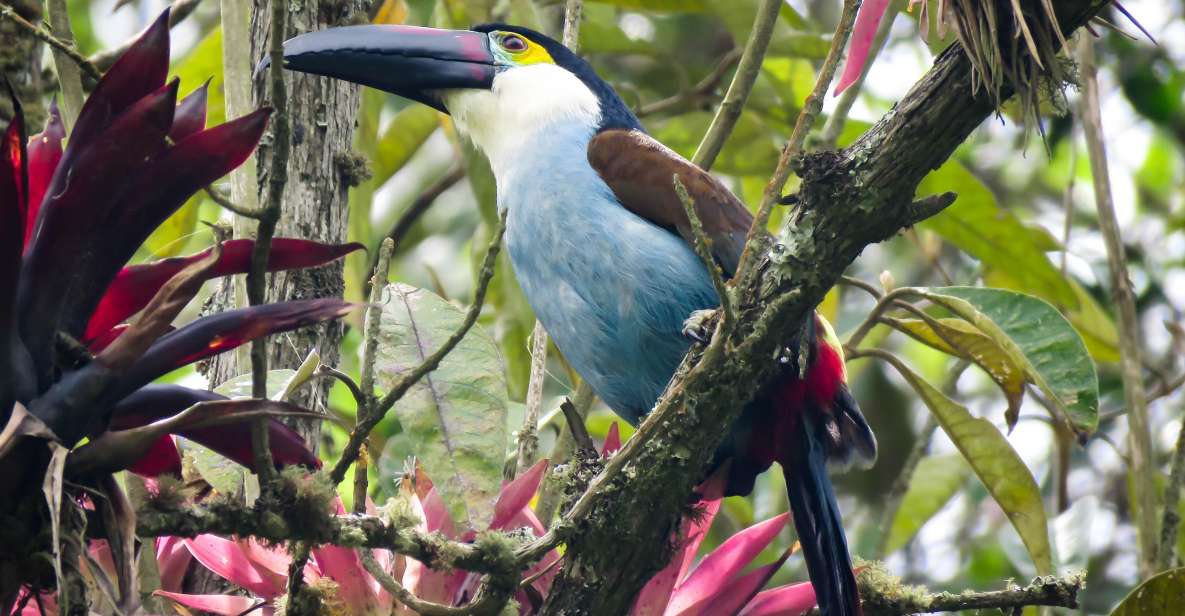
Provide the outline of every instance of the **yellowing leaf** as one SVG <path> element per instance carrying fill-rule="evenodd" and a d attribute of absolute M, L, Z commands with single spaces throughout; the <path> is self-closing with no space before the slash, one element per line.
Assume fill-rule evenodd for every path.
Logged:
<path fill-rule="evenodd" d="M 991 338 L 983 333 L 973 325 L 961 319 L 944 318 L 933 320 L 932 324 L 919 320 L 886 319 L 891 325 L 923 343 L 942 352 L 974 362 L 990 376 L 1004 392 L 1008 405 L 1005 415 L 1010 428 L 1014 426 L 1017 420 L 1026 380 L 1024 369 L 1010 358 L 1008 354 Z M 932 325 L 938 326 L 939 331 L 935 331 Z"/>
<path fill-rule="evenodd" d="M 1058 409 L 1060 415 L 1078 431 L 1089 434 L 1097 428 L 1099 400 L 1098 377 L 1093 363 L 1079 334 L 1055 308 L 1039 298 L 1007 290 L 973 287 L 942 287 L 927 289 L 914 289 L 911 293 L 943 306 L 971 324 L 998 344 L 1015 364 L 1023 368 L 1028 378 L 1034 382 Z"/>
<path fill-rule="evenodd" d="M 974 416 L 964 407 L 945 395 L 891 354 L 885 353 L 876 356 L 892 364 L 906 381 L 911 385 L 934 415 L 972 469 L 1007 516 L 1023 541 L 1040 575 L 1052 575 L 1054 571 L 1047 521 L 1040 490 L 1031 473 L 1007 440 L 991 422 Z"/>

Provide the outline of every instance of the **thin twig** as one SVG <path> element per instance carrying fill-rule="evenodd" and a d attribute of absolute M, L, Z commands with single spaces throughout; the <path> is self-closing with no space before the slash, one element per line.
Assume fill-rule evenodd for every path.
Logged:
<path fill-rule="evenodd" d="M 578 427 L 584 427 L 584 420 L 596 397 L 586 381 L 581 379 L 570 399 L 577 416 L 569 418 L 565 412 L 565 422 L 569 429 L 561 429 L 549 457 L 552 464 L 556 466 L 567 463 L 571 458 L 577 444 L 576 432 Z M 536 515 L 545 526 L 549 525 L 559 507 L 564 491 L 564 482 L 562 478 L 549 474 L 545 480 L 539 494 Z"/>
<path fill-rule="evenodd" d="M 587 454 L 596 455 L 595 445 L 583 421 L 583 413 L 577 407 L 570 398 L 565 398 L 561 405 L 561 410 L 565 418 L 567 425 L 572 436 L 577 450 Z"/>
<path fill-rule="evenodd" d="M 102 77 L 102 72 L 87 58 L 78 52 L 73 44 L 60 39 L 49 32 L 31 23 L 18 14 L 13 7 L 6 4 L 0 4 L 0 17 L 9 19 L 32 36 L 48 44 L 55 49 L 55 53 L 60 52 L 75 63 L 91 78 L 97 80 Z"/>
<path fill-rule="evenodd" d="M 218 205 L 238 216 L 258 220 L 262 217 L 262 213 L 258 210 L 246 208 L 235 203 L 226 195 L 213 186 L 210 185 L 203 187 L 203 192 L 213 201 Z"/>
<path fill-rule="evenodd" d="M 413 558 L 434 569 L 462 569 L 479 573 L 507 573 L 514 570 L 512 559 L 496 551 L 483 550 L 480 544 L 448 540 L 437 533 L 429 533 L 410 526 L 397 526 L 377 516 L 365 515 L 337 516 L 323 508 L 304 510 L 287 507 L 263 509 L 225 500 L 200 506 L 187 504 L 163 510 L 156 508 L 142 509 L 138 512 L 136 534 L 142 537 L 167 536 L 194 537 L 203 534 L 249 536 L 270 542 L 306 540 L 313 544 L 323 544 L 384 549 Z M 93 538 L 105 538 L 101 528 L 87 529 Z"/>
<path fill-rule="evenodd" d="M 271 62 L 269 76 L 271 104 L 274 110 L 271 120 L 272 130 L 272 144 L 267 201 L 260 213 L 249 269 L 246 278 L 248 302 L 251 306 L 265 303 L 266 287 L 266 275 L 272 240 L 280 217 L 284 191 L 287 183 L 287 168 L 290 151 L 290 133 L 288 100 L 283 71 L 283 42 L 286 37 L 288 11 L 286 0 L 270 0 L 269 58 Z M 251 431 L 254 461 L 261 483 L 266 483 L 275 477 L 271 454 L 266 421 L 260 420 L 253 422 Z M 252 341 L 251 350 L 252 396 L 256 398 L 267 398 L 268 348 L 267 339 L 262 337 Z"/>
<path fill-rule="evenodd" d="M 562 43 L 575 53 L 579 51 L 579 33 L 580 25 L 583 15 L 583 0 L 567 0 L 565 8 L 565 13 L 564 26 L 562 38 Z"/>
<path fill-rule="evenodd" d="M 524 418 L 517 435 L 518 449 L 516 468 L 516 476 L 525 472 L 534 464 L 538 447 L 538 424 L 542 402 L 546 374 L 548 342 L 548 335 L 542 324 L 536 319 L 531 337 L 531 365 L 525 404 Z"/>
<path fill-rule="evenodd" d="M 361 447 L 373 429 L 400 398 L 426 374 L 436 369 L 442 361 L 464 337 L 476 322 L 482 308 L 490 282 L 494 274 L 496 261 L 505 229 L 506 217 L 504 212 L 500 218 L 481 265 L 474 299 L 460 327 L 435 351 L 414 368 L 404 373 L 383 398 L 377 401 L 365 419 L 357 424 L 352 432 L 339 461 L 330 474 L 331 479 L 335 485 L 341 482 L 348 468 L 359 454 Z"/>
<path fill-rule="evenodd" d="M 1147 410 L 1147 398 L 1142 379 L 1139 322 L 1126 264 L 1125 252 L 1113 202 L 1103 134 L 1093 42 L 1090 37 L 1082 36 L 1080 40 L 1078 58 L 1085 87 L 1080 110 L 1090 159 L 1100 230 L 1104 237 L 1111 277 L 1112 293 L 1119 312 L 1120 349 L 1123 386 L 1129 421 L 1129 443 L 1131 450 L 1131 480 L 1135 494 L 1137 535 L 1140 547 L 1140 569 L 1143 578 L 1154 572 L 1159 561 L 1157 557 L 1158 501 L 1156 489 L 1156 471 Z"/>
<path fill-rule="evenodd" d="M 89 62 L 102 71 L 108 70 L 115 62 L 121 56 L 130 48 L 135 41 L 134 37 L 115 47 L 94 54 L 89 57 Z M 171 4 L 169 19 L 169 27 L 173 28 L 183 21 L 194 12 L 202 0 L 176 0 Z"/>
<path fill-rule="evenodd" d="M 692 158 L 692 162 L 706 170 L 710 169 L 738 121 L 759 73 L 777 22 L 783 0 L 762 0 L 738 66 L 728 89 L 709 127 Z"/>
<path fill-rule="evenodd" d="M 930 594 L 917 587 L 910 588 L 915 592 L 901 592 L 900 588 L 891 588 L 882 593 L 879 588 L 862 587 L 861 591 L 864 613 L 871 616 L 898 615 L 997 609 L 1004 610 L 1029 606 L 1047 606 L 1071 608 L 1078 608 L 1078 594 L 1085 585 L 1085 573 L 1076 573 L 1060 577 L 1048 576 L 1035 578 L 1028 586 L 1020 587 L 1011 584 L 1004 590 L 982 592 L 942 593 Z"/>
<path fill-rule="evenodd" d="M 742 50 L 738 48 L 732 48 L 726 53 L 707 76 L 690 89 L 682 91 L 672 96 L 643 105 L 635 112 L 638 117 L 644 117 L 680 108 L 690 102 L 709 96 L 716 91 L 723 79 L 742 56 Z"/>
<path fill-rule="evenodd" d="M 722 320 L 720 331 L 725 335 L 731 332 L 736 319 L 729 290 L 724 281 L 723 274 L 712 254 L 709 240 L 706 235 L 696 209 L 696 205 L 677 173 L 672 178 L 676 192 L 688 218 L 694 239 L 694 248 L 704 264 L 710 276 L 721 304 Z"/>
<path fill-rule="evenodd" d="M 743 283 L 748 280 L 749 263 L 754 262 L 755 239 L 764 234 L 774 205 L 780 200 L 782 190 L 789 178 L 793 161 L 801 154 L 804 142 L 814 121 L 821 111 L 824 99 L 832 81 L 844 49 L 849 39 L 858 9 L 861 4 L 860 0 L 845 0 L 837 28 L 813 89 L 808 96 L 798 117 L 790 138 L 783 148 L 774 173 L 765 189 L 762 200 L 747 237 L 735 278 Z"/>
<path fill-rule="evenodd" d="M 306 541 L 294 541 L 289 546 L 292 555 L 287 574 L 287 599 L 290 613 L 297 610 L 292 609 L 296 604 L 297 599 L 305 585 L 304 571 L 310 556 L 310 544 Z"/>
<path fill-rule="evenodd" d="M 381 243 L 377 260 L 370 282 L 369 302 L 364 319 L 364 339 L 361 362 L 361 383 L 355 395 L 357 401 L 355 428 L 373 413 L 376 400 L 374 392 L 375 370 L 382 315 L 382 295 L 386 290 L 391 259 L 395 243 L 389 237 Z M 372 459 L 368 445 L 364 442 L 356 461 L 354 473 L 353 509 L 355 513 L 364 513 L 366 509 L 366 501 L 368 490 L 368 466 L 378 463 Z"/>

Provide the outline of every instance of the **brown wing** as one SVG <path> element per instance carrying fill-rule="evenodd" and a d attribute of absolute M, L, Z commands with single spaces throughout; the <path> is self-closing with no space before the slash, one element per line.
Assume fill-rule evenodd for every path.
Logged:
<path fill-rule="evenodd" d="M 677 233 L 690 243 L 694 241 L 686 214 L 674 188 L 673 178 L 676 173 L 695 202 L 697 213 L 711 242 L 713 255 L 728 276 L 735 272 L 752 216 L 740 201 L 716 178 L 641 131 L 616 129 L 601 132 L 592 139 L 588 148 L 589 162 L 613 191 L 618 200 L 625 208 L 657 225 Z"/>

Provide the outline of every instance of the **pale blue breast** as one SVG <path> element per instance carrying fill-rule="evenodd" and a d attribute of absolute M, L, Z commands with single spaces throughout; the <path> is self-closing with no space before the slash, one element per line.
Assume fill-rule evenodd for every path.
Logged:
<path fill-rule="evenodd" d="M 633 423 L 650 410 L 689 346 L 681 331 L 683 322 L 692 311 L 717 306 L 718 300 L 702 262 L 680 238 L 624 209 L 587 161 L 587 144 L 592 135 L 591 129 L 574 125 L 549 127 L 532 141 L 532 153 L 502 167 L 498 180 L 499 204 L 508 210 L 506 244 L 514 269 L 532 308 L 564 356 L 609 406 Z"/>

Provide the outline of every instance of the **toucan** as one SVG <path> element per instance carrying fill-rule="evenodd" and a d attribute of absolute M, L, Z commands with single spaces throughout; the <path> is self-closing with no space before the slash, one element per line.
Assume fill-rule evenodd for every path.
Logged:
<path fill-rule="evenodd" d="M 695 338 L 704 336 L 701 314 L 720 305 L 708 269 L 693 248 L 689 221 L 671 179 L 677 175 L 695 202 L 717 264 L 729 276 L 735 272 L 753 216 L 721 181 L 649 136 L 634 113 L 588 63 L 559 42 L 528 28 L 490 23 L 463 31 L 395 25 L 347 26 L 304 34 L 285 42 L 283 56 L 285 68 L 368 85 L 450 113 L 459 133 L 471 140 L 488 159 L 496 179 L 498 207 L 507 214 L 505 243 L 517 278 L 535 314 L 570 364 L 613 411 L 635 425 L 653 406 Z M 816 313 L 801 330 L 810 342 L 804 355 L 797 340 L 787 341 L 780 379 L 757 393 L 714 455 L 712 467 L 727 465 L 727 494 L 749 494 L 758 475 L 777 462 L 783 467 L 794 523 L 823 616 L 853 616 L 861 613 L 854 574 L 828 469 L 855 461 L 868 464 L 876 457 L 876 439 L 847 386 L 842 349 L 830 325 Z"/>

